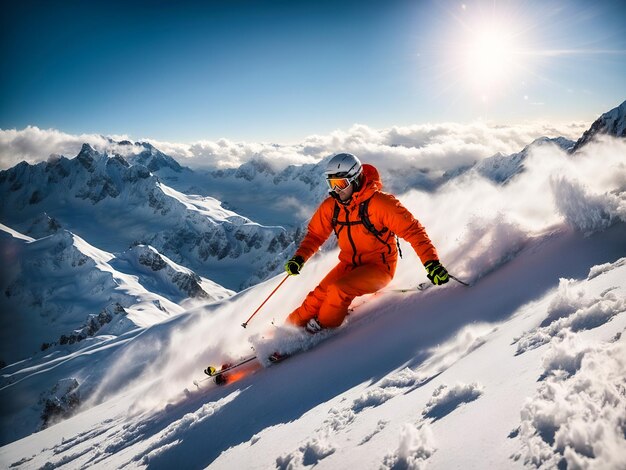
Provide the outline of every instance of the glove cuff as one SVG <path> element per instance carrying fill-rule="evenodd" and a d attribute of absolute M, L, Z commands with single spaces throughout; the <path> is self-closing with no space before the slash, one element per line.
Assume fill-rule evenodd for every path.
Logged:
<path fill-rule="evenodd" d="M 433 268 L 441 264 L 439 260 L 431 260 L 424 263 L 424 267 L 429 271 Z"/>

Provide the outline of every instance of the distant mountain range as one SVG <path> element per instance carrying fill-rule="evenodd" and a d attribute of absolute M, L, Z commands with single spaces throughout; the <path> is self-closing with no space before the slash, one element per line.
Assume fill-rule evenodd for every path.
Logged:
<path fill-rule="evenodd" d="M 223 206 L 263 224 L 284 226 L 288 229 L 303 228 L 313 210 L 326 194 L 327 189 L 320 176 L 329 157 L 317 163 L 298 166 L 291 165 L 282 170 L 276 170 L 269 159 L 259 156 L 234 169 L 206 171 L 193 171 L 188 168 L 162 164 L 154 172 L 164 183 L 184 193 L 211 196 L 221 201 Z M 626 122 L 626 102 L 600 116 L 577 142 L 561 137 L 552 138 L 540 137 L 518 152 L 509 155 L 497 154 L 464 166 L 447 171 L 443 174 L 415 169 L 408 171 L 404 168 L 393 171 L 380 170 L 386 191 L 398 194 L 413 189 L 432 191 L 449 181 L 469 171 L 476 171 L 484 177 L 498 183 L 505 183 L 524 170 L 524 163 L 532 149 L 544 145 L 555 145 L 572 155 L 598 135 L 625 136 Z"/>
<path fill-rule="evenodd" d="M 183 172 L 182 167 L 176 166 L 175 161 L 150 147 L 144 152 L 130 159 L 141 163 L 130 164 L 125 157 L 98 152 L 85 143 L 76 158 L 55 157 L 34 166 L 23 162 L 6 171 L 0 172 L 0 191 L 3 201 L 0 211 L 0 220 L 8 226 L 27 235 L 31 226 L 45 214 L 54 217 L 55 223 L 89 241 L 100 248 L 112 252 L 121 252 L 136 244 L 150 245 L 178 264 L 189 267 L 201 275 L 231 288 L 240 289 L 251 278 L 261 279 L 272 269 L 271 259 L 290 245 L 286 230 L 281 227 L 263 226 L 222 207 L 221 203 L 213 198 L 185 195 L 163 184 L 147 167 Z"/>

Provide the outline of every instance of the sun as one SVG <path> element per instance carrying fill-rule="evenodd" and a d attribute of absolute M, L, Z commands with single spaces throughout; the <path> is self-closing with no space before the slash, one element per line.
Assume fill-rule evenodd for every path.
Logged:
<path fill-rule="evenodd" d="M 523 67 L 523 54 L 521 54 L 521 46 L 517 43 L 515 34 L 504 24 L 484 24 L 472 29 L 462 48 L 461 59 L 464 71 L 465 79 L 472 89 L 482 94 L 495 92 L 515 78 L 516 73 Z"/>
<path fill-rule="evenodd" d="M 508 34 L 499 28 L 489 28 L 485 30 L 477 31 L 475 37 L 472 38 L 468 44 L 465 53 L 465 66 L 467 75 L 471 82 L 478 85 L 482 84 L 488 87 L 499 82 L 505 78 L 512 64 L 512 59 L 515 53 L 515 49 Z"/>
<path fill-rule="evenodd" d="M 442 35 L 442 50 L 440 76 L 443 87 L 485 101 L 499 98 L 518 91 L 523 87 L 524 80 L 532 75 L 533 67 L 531 49 L 535 42 L 531 34 L 532 26 L 522 9 L 499 5 L 490 9 L 476 7 L 471 9 L 467 7 L 450 16 L 448 31 Z"/>

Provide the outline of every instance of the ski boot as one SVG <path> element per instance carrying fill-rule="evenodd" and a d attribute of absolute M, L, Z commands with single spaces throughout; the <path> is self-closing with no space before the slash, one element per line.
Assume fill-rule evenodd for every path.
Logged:
<path fill-rule="evenodd" d="M 316 334 L 320 332 L 324 329 L 323 327 L 316 318 L 311 318 L 307 323 L 304 328 L 305 328 L 306 332 L 312 335 Z"/>

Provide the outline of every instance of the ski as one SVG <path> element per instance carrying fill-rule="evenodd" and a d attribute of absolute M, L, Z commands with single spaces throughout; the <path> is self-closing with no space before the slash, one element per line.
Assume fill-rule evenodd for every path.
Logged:
<path fill-rule="evenodd" d="M 226 364 L 222 366 L 219 370 L 214 366 L 208 366 L 203 372 L 208 376 L 203 379 L 198 380 L 194 380 L 194 385 L 199 388 L 200 383 L 213 378 L 217 385 L 222 385 L 226 383 L 224 374 L 251 362 L 257 359 L 257 355 L 253 355 L 232 364 Z"/>
<path fill-rule="evenodd" d="M 253 355 L 232 364 L 225 364 L 219 369 L 214 366 L 209 366 L 203 371 L 208 377 L 198 380 L 194 380 L 194 385 L 199 388 L 201 382 L 211 379 L 218 385 L 225 385 L 227 382 L 227 374 L 232 371 L 258 359 L 258 355 Z M 300 351 L 289 354 L 284 354 L 276 352 L 270 355 L 267 359 L 270 366 L 282 362 Z"/>
<path fill-rule="evenodd" d="M 258 357 L 254 355 L 247 358 L 243 359 L 238 362 L 224 366 L 219 370 L 212 366 L 207 367 L 204 371 L 207 375 L 211 377 L 215 377 L 223 374 L 233 369 L 237 368 L 254 360 Z"/>

